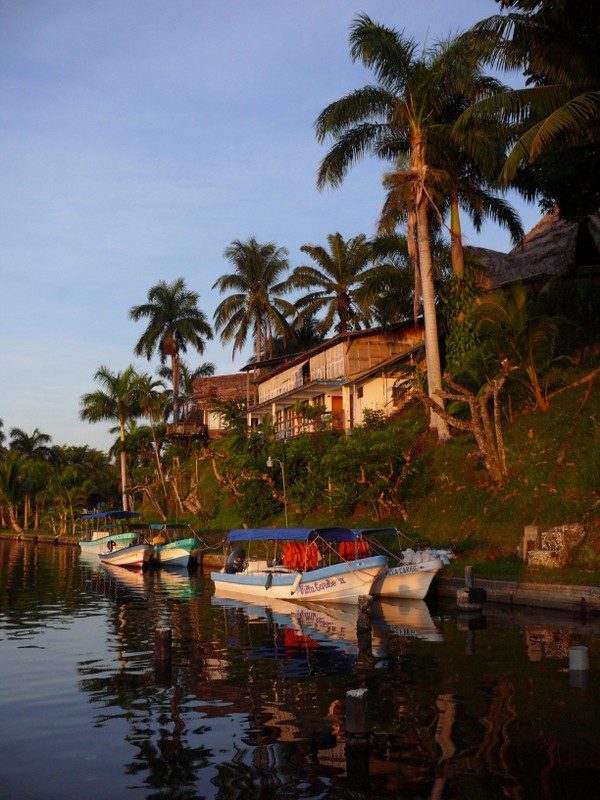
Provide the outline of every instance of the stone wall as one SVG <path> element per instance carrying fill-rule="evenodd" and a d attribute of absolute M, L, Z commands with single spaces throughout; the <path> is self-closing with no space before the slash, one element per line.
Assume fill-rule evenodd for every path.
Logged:
<path fill-rule="evenodd" d="M 540 549 L 528 549 L 526 553 L 526 560 L 529 565 L 540 565 L 555 568 L 565 567 L 568 562 L 571 550 L 582 542 L 585 536 L 584 526 L 576 522 L 555 527 L 547 531 L 541 532 L 539 539 Z M 528 526 L 529 537 L 528 541 L 531 542 L 531 526 Z"/>

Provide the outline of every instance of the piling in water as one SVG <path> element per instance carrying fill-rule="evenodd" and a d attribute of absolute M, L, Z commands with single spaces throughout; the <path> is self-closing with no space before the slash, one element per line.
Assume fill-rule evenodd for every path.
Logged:
<path fill-rule="evenodd" d="M 171 628 L 157 628 L 155 632 L 155 659 L 162 661 L 171 661 L 172 637 Z"/>
<path fill-rule="evenodd" d="M 360 689 L 351 690 L 346 693 L 346 722 L 345 726 L 346 742 L 346 753 L 358 755 L 369 750 L 368 697 L 368 691 L 365 687 Z"/>

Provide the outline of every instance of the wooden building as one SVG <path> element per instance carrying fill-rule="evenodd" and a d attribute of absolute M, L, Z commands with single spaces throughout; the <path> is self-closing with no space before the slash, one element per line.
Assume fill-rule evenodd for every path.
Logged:
<path fill-rule="evenodd" d="M 397 409 L 396 400 L 398 383 L 405 377 L 404 366 L 415 363 L 424 345 L 423 329 L 413 323 L 401 323 L 384 329 L 380 328 L 340 334 L 296 356 L 248 365 L 244 369 L 248 374 L 248 398 L 247 421 L 249 426 L 259 426 L 269 414 L 278 438 L 289 438 L 314 429 L 323 418 L 327 419 L 333 428 L 346 431 L 363 424 L 366 410 L 381 411 L 387 418 Z M 315 413 L 319 410 L 323 412 L 315 419 Z"/>

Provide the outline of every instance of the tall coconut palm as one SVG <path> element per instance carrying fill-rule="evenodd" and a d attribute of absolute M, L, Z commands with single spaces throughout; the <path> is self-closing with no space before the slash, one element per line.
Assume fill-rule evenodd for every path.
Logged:
<path fill-rule="evenodd" d="M 319 166 L 317 186 L 339 185 L 352 164 L 366 154 L 373 154 L 381 158 L 397 158 L 402 151 L 408 155 L 407 169 L 403 170 L 403 183 L 410 198 L 410 221 L 408 239 L 411 249 L 416 236 L 415 261 L 418 265 L 424 313 L 429 396 L 440 406 L 444 404 L 438 394 L 442 384 L 431 251 L 429 237 L 430 186 L 432 169 L 427 150 L 429 128 L 440 116 L 442 106 L 449 93 L 461 92 L 461 78 L 472 75 L 472 59 L 467 51 L 457 46 L 431 50 L 418 57 L 416 42 L 395 30 L 375 23 L 367 15 L 360 15 L 352 25 L 350 38 L 352 59 L 361 61 L 374 72 L 378 84 L 365 86 L 336 101 L 322 111 L 316 122 L 316 133 L 320 142 L 331 136 L 335 142 Z M 449 438 L 448 426 L 441 416 L 432 411 L 430 425 L 436 429 L 441 440 Z"/>
<path fill-rule="evenodd" d="M 132 364 L 121 372 L 112 372 L 107 366 L 101 366 L 94 375 L 94 379 L 102 388 L 90 393 L 84 394 L 81 398 L 80 419 L 93 423 L 101 421 L 117 421 L 119 428 L 119 437 L 122 446 L 125 441 L 127 420 L 138 418 L 142 414 L 141 399 L 142 393 L 139 378 Z M 123 510 L 128 510 L 126 451 L 121 445 L 120 454 L 122 504 Z"/>
<path fill-rule="evenodd" d="M 204 312 L 198 308 L 199 295 L 187 288 L 183 278 L 179 278 L 171 283 L 160 281 L 150 289 L 147 296 L 148 302 L 131 308 L 129 315 L 134 322 L 146 317 L 150 322 L 134 348 L 135 355 L 144 355 L 149 361 L 157 351 L 162 364 L 170 356 L 173 379 L 173 422 L 179 421 L 179 408 L 180 354 L 185 353 L 190 345 L 200 354 L 204 352 L 206 340 L 213 338 L 213 332 Z"/>
<path fill-rule="evenodd" d="M 309 290 L 308 294 L 301 297 L 296 303 L 301 315 L 311 317 L 324 311 L 324 317 L 319 324 L 320 330 L 325 334 L 335 327 L 336 332 L 343 333 L 364 323 L 368 323 L 370 318 L 368 307 L 359 303 L 357 290 L 366 271 L 370 267 L 372 258 L 370 241 L 362 234 L 345 240 L 339 232 L 327 236 L 329 250 L 322 246 L 311 244 L 303 245 L 300 249 L 312 258 L 316 266 L 304 265 L 296 267 L 286 284 L 292 289 Z"/>
<path fill-rule="evenodd" d="M 225 258 L 232 264 L 234 271 L 219 278 L 211 288 L 218 288 L 221 294 L 233 290 L 218 306 L 214 314 L 215 329 L 220 331 L 220 338 L 223 343 L 233 342 L 233 355 L 242 350 L 250 333 L 254 340 L 257 361 L 271 357 L 273 334 L 289 338 L 292 332 L 286 317 L 294 316 L 295 306 L 277 296 L 290 290 L 285 283 L 277 282 L 289 268 L 286 249 L 277 247 L 273 241 L 260 245 L 253 236 L 246 243 L 236 239 L 224 251 Z"/>

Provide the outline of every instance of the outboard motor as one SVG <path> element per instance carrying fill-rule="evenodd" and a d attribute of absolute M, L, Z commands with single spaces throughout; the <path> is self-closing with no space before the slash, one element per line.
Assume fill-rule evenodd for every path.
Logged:
<path fill-rule="evenodd" d="M 225 567 L 225 572 L 229 574 L 234 574 L 241 571 L 244 567 L 246 554 L 243 548 L 235 548 L 230 554 L 227 559 Z"/>

